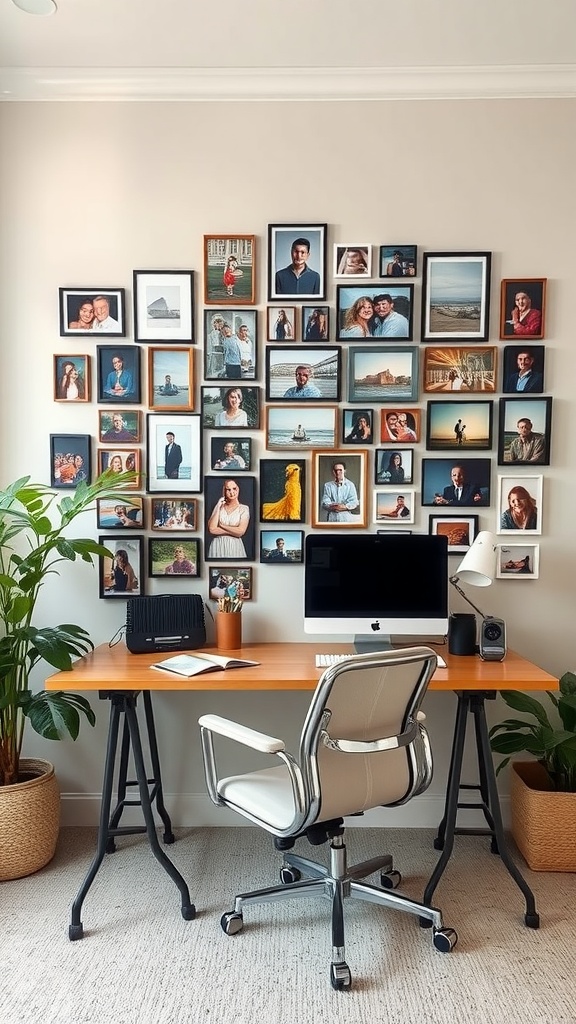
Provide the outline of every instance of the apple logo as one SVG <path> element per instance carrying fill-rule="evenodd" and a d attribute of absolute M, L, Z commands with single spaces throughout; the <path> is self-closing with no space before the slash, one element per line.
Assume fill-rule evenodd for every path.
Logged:
<path fill-rule="evenodd" d="M 374 632 L 380 631 L 380 625 L 379 621 L 374 621 L 376 622 L 371 623 L 371 627 L 372 631 L 376 631 Z"/>

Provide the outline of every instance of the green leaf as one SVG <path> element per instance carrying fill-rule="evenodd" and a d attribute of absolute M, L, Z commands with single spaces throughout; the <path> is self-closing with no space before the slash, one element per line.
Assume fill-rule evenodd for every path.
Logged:
<path fill-rule="evenodd" d="M 60 691 L 54 693 L 42 692 L 34 696 L 24 711 L 35 732 L 47 739 L 57 740 L 67 733 L 74 740 L 78 737 L 80 725 L 80 712 L 82 712 L 93 727 L 95 723 L 95 716 L 93 710 L 85 698 L 75 694 L 68 694 Z"/>
<path fill-rule="evenodd" d="M 543 706 L 539 701 L 525 693 L 518 691 L 501 691 L 501 696 L 507 705 L 513 709 L 520 712 L 533 715 L 543 726 L 550 726 L 550 722 L 547 714 Z"/>

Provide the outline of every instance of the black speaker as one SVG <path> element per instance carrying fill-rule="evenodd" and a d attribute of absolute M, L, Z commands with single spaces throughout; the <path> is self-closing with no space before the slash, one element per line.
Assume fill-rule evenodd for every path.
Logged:
<path fill-rule="evenodd" d="M 477 653 L 476 642 L 476 618 L 474 614 L 468 613 L 452 613 L 449 618 L 448 639 L 448 649 L 450 654 L 465 656 L 475 655 Z"/>
<path fill-rule="evenodd" d="M 132 653 L 144 653 L 160 651 L 189 650 L 203 646 L 206 641 L 206 634 L 203 602 L 200 595 L 192 594 L 131 597 L 127 603 L 126 630 L 126 645 Z"/>
<path fill-rule="evenodd" d="M 506 652 L 506 645 L 505 622 L 500 619 L 490 617 L 483 620 L 481 625 L 479 650 L 482 660 L 499 661 L 504 659 Z"/>

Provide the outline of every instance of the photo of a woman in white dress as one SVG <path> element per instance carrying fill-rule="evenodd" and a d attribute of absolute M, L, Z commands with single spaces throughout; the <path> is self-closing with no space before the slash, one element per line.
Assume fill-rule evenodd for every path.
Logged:
<path fill-rule="evenodd" d="M 229 478 L 224 481 L 222 489 L 222 496 L 218 498 L 208 521 L 208 533 L 212 538 L 208 553 L 208 559 L 224 559 L 248 558 L 244 544 L 243 538 L 250 524 L 250 506 L 239 501 L 240 488 L 234 479 Z"/>

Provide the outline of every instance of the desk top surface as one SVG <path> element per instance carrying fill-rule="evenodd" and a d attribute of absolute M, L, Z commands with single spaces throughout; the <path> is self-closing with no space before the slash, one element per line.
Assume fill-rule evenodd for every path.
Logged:
<path fill-rule="evenodd" d="M 153 654 L 131 654 L 121 641 L 111 649 L 106 643 L 99 646 L 90 654 L 75 662 L 71 672 L 57 672 L 46 679 L 46 690 L 77 690 L 90 691 L 109 690 L 128 691 L 151 690 L 158 691 L 205 690 L 310 690 L 314 688 L 323 670 L 315 666 L 315 653 L 352 653 L 353 645 L 340 643 L 274 643 L 244 644 L 240 651 L 223 652 L 209 646 L 202 650 L 260 662 L 259 666 L 222 670 L 187 678 L 151 669 L 150 665 L 170 656 L 173 652 L 157 652 Z M 509 649 L 503 662 L 484 662 L 477 656 L 466 657 L 450 655 L 445 647 L 434 648 L 446 661 L 446 669 L 438 668 L 430 685 L 431 690 L 465 690 L 484 691 L 507 690 L 557 690 L 559 680 Z"/>

